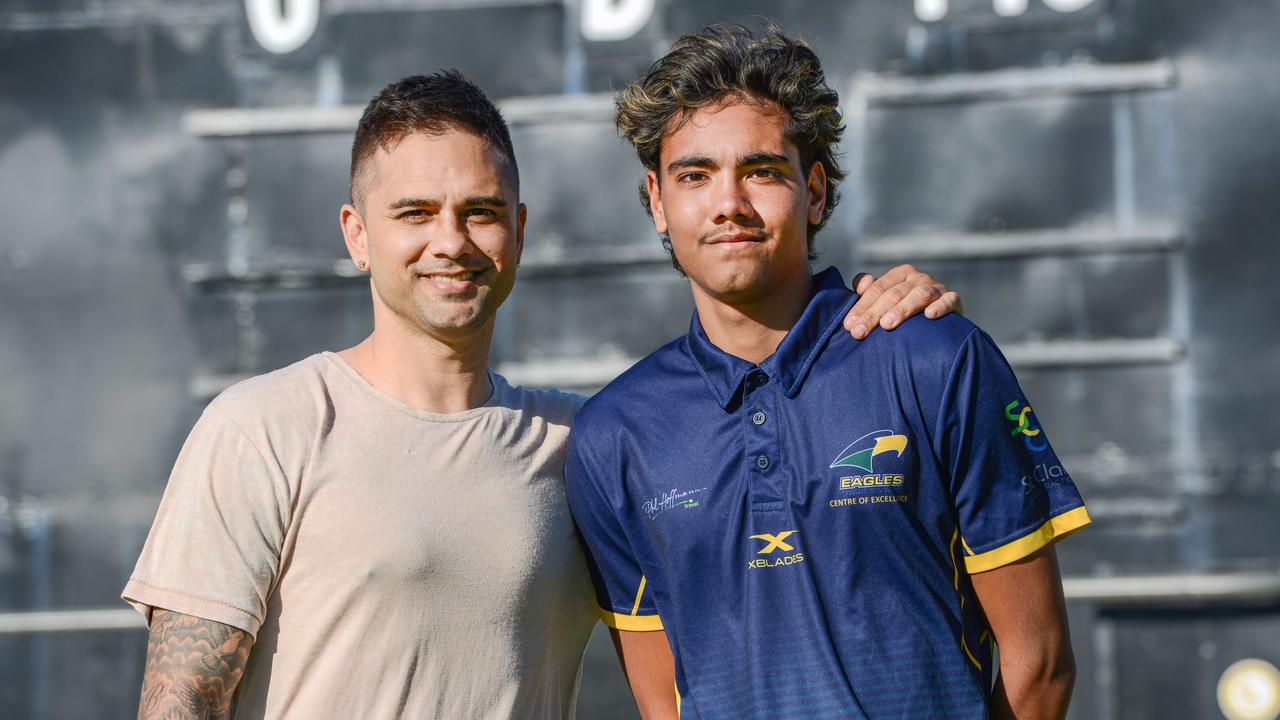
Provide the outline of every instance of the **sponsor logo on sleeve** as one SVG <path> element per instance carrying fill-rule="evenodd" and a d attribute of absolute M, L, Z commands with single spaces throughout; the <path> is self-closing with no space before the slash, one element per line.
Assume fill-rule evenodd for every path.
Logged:
<path fill-rule="evenodd" d="M 1029 495 L 1039 489 L 1044 489 L 1069 483 L 1070 479 L 1062 465 L 1055 463 L 1046 463 L 1042 462 L 1033 467 L 1030 472 L 1023 475 L 1020 480 L 1025 495 Z"/>
<path fill-rule="evenodd" d="M 1006 405 L 1004 411 L 1006 419 L 1015 424 L 1010 433 L 1011 438 L 1021 436 L 1027 448 L 1035 452 L 1042 452 L 1048 449 L 1048 444 L 1043 435 L 1042 431 L 1034 422 L 1034 414 L 1030 406 L 1016 400 Z"/>

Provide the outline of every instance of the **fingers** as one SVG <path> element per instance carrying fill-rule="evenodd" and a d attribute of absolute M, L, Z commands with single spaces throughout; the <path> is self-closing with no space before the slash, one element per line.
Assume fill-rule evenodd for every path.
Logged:
<path fill-rule="evenodd" d="M 963 307 L 958 295 L 955 291 L 947 291 L 941 295 L 941 297 L 934 301 L 926 308 L 924 313 L 927 318 L 932 319 L 936 319 L 950 313 L 954 313 L 960 315 L 964 314 Z"/>
<path fill-rule="evenodd" d="M 932 320 L 953 312 L 963 313 L 962 305 L 957 293 L 948 289 L 928 274 L 918 270 L 910 264 L 902 264 L 893 268 L 874 281 L 868 276 L 859 276 L 854 286 L 864 286 L 859 289 L 860 298 L 844 320 L 844 326 L 855 339 L 863 339 L 878 326 L 890 331 L 912 316 L 922 312 Z"/>
<path fill-rule="evenodd" d="M 891 330 L 897 327 L 906 319 L 924 310 L 927 306 L 941 297 L 942 293 L 935 285 L 911 285 L 905 281 L 885 291 L 877 305 L 877 310 L 881 307 L 885 308 L 881 314 L 879 326 L 887 330 Z"/>
<path fill-rule="evenodd" d="M 860 295 L 864 295 L 875 280 L 875 276 L 865 272 L 856 274 L 851 283 L 852 289 Z"/>
<path fill-rule="evenodd" d="M 900 296 L 892 298 L 892 302 L 884 303 L 885 294 L 918 271 L 908 263 L 893 267 L 878 279 L 868 273 L 861 273 L 854 278 L 853 286 L 860 298 L 847 315 L 843 323 L 845 329 L 851 333 L 855 339 L 862 339 L 879 324 L 884 313 L 895 303 L 901 300 Z M 903 289 L 898 292 L 905 293 L 907 289 Z"/>

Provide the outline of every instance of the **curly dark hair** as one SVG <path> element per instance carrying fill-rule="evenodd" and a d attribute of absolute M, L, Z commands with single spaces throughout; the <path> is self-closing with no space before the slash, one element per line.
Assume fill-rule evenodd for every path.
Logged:
<path fill-rule="evenodd" d="M 387 149 L 411 133 L 441 134 L 452 129 L 470 131 L 480 136 L 503 157 L 518 196 L 519 186 L 518 168 L 508 128 L 498 109 L 482 90 L 456 70 L 450 69 L 427 75 L 409 76 L 387 86 L 376 95 L 364 109 L 352 143 L 349 188 L 352 203 L 363 208 L 366 178 L 363 172 L 366 161 L 380 148 Z"/>
<path fill-rule="evenodd" d="M 828 86 L 818 57 L 805 42 L 786 36 L 774 21 L 763 20 L 759 35 L 737 24 L 714 24 L 697 33 L 680 36 L 665 55 L 655 62 L 640 79 L 628 85 L 616 96 L 616 124 L 623 137 L 633 145 L 644 167 L 657 173 L 663 138 L 679 129 L 699 109 L 729 100 L 761 101 L 778 106 L 788 115 L 787 137 L 799 150 L 802 171 L 820 161 L 827 175 L 826 205 L 820 222 L 808 227 L 809 258 L 815 259 L 814 239 L 839 201 L 839 185 L 845 174 L 836 160 L 835 149 L 844 130 L 838 94 Z M 676 270 L 683 271 L 673 253 L 668 234 L 660 236 Z M 649 196 L 642 181 L 639 196 L 645 210 L 652 216 Z"/>

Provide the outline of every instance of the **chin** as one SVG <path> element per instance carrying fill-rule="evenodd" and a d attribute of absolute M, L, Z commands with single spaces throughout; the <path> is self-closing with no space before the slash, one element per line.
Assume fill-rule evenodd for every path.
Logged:
<path fill-rule="evenodd" d="M 689 275 L 709 295 L 719 298 L 727 298 L 749 293 L 754 289 L 762 288 L 768 284 L 769 274 L 766 268 L 761 264 L 740 262 L 727 266 L 721 266 L 706 274 Z"/>
<path fill-rule="evenodd" d="M 422 329 L 440 331 L 451 333 L 464 332 L 482 327 L 485 323 L 479 313 L 469 314 L 456 314 L 442 315 L 437 313 L 418 316 L 418 324 Z"/>

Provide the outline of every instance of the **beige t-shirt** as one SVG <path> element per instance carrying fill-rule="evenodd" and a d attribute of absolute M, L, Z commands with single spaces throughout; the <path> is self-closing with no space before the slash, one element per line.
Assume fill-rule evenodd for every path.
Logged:
<path fill-rule="evenodd" d="M 123 598 L 148 616 L 157 607 L 232 625 L 257 637 L 237 698 L 236 718 L 571 718 L 583 652 L 597 617 L 589 578 L 563 494 L 563 462 L 570 421 L 583 399 L 570 394 L 515 388 L 491 373 L 494 394 L 485 406 L 452 415 L 419 411 L 376 390 L 337 355 L 324 352 L 279 371 L 237 384 L 212 402 L 194 428 L 175 465 L 153 526 Z"/>

